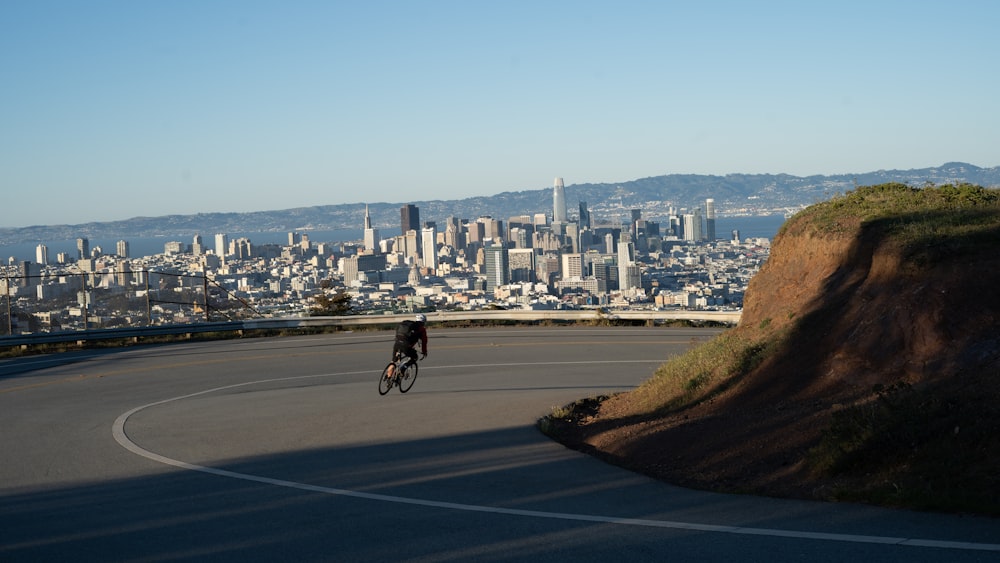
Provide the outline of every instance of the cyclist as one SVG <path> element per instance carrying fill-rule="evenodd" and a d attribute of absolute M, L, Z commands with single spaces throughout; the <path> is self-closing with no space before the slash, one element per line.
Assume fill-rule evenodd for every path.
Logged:
<path fill-rule="evenodd" d="M 398 326 L 396 330 L 395 341 L 393 349 L 393 359 L 398 355 L 409 357 L 408 361 L 401 366 L 401 369 L 405 371 L 405 369 L 417 361 L 417 354 L 416 345 L 418 341 L 421 346 L 421 360 L 427 356 L 427 345 L 426 318 L 424 314 L 417 314 L 413 320 L 404 320 Z M 390 377 L 395 374 L 389 373 Z"/>

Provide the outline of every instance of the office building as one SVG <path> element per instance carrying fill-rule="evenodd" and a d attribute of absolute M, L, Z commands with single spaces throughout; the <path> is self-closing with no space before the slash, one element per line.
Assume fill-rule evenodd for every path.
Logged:
<path fill-rule="evenodd" d="M 132 273 L 131 264 L 128 260 L 120 262 L 118 269 L 115 274 L 117 285 L 124 287 L 130 285 L 132 278 Z"/>
<path fill-rule="evenodd" d="M 116 244 L 116 254 L 123 258 L 130 258 L 130 247 L 129 243 L 125 240 L 119 240 Z"/>
<path fill-rule="evenodd" d="M 530 248 L 508 249 L 508 259 L 510 271 L 510 283 L 529 282 L 534 282 L 536 278 L 535 271 L 536 265 L 535 260 L 536 254 L 534 250 Z"/>
<path fill-rule="evenodd" d="M 462 224 L 460 220 L 454 217 L 449 217 L 446 221 L 444 244 L 458 250 L 464 250 L 466 247 L 466 235 L 462 228 Z"/>
<path fill-rule="evenodd" d="M 411 204 L 407 204 L 401 208 L 401 235 L 404 236 L 411 230 L 416 232 L 419 238 L 421 226 L 418 207 Z"/>
<path fill-rule="evenodd" d="M 503 226 L 501 221 L 494 219 L 490 216 L 482 216 L 477 219 L 477 223 L 481 223 L 483 226 L 483 235 L 484 239 L 503 240 Z"/>
<path fill-rule="evenodd" d="M 344 279 L 344 283 L 349 286 L 354 285 L 359 281 L 359 275 L 365 273 L 378 272 L 386 269 L 387 262 L 385 254 L 371 254 L 367 255 L 357 255 L 346 257 L 341 260 L 340 268 Z"/>
<path fill-rule="evenodd" d="M 486 277 L 486 290 L 491 291 L 509 283 L 509 264 L 508 249 L 501 244 L 496 244 L 484 248 L 485 267 Z"/>
<path fill-rule="evenodd" d="M 90 258 L 90 252 L 89 239 L 82 237 L 77 239 L 78 259 L 85 259 Z"/>
<path fill-rule="evenodd" d="M 170 241 L 164 244 L 164 254 L 171 255 L 175 255 L 183 253 L 185 249 L 185 245 L 179 241 Z"/>
<path fill-rule="evenodd" d="M 379 230 L 373 227 L 367 203 L 365 208 L 364 229 L 364 249 L 373 252 L 378 252 L 379 236 Z"/>
<path fill-rule="evenodd" d="M 696 218 L 695 214 L 682 214 L 680 224 L 681 232 L 681 238 L 686 241 L 693 242 L 698 240 L 699 233 L 700 229 L 697 228 Z"/>
<path fill-rule="evenodd" d="M 567 209 L 565 191 L 563 178 L 557 177 L 554 182 L 553 195 L 553 223 L 565 223 L 567 220 Z"/>
<path fill-rule="evenodd" d="M 229 248 L 229 244 L 228 235 L 221 233 L 217 233 L 215 236 L 215 254 L 221 257 L 225 257 L 228 253 Z"/>
<path fill-rule="evenodd" d="M 709 198 L 705 200 L 706 237 L 708 241 L 716 241 L 716 216 L 714 199 Z"/>
<path fill-rule="evenodd" d="M 561 271 L 561 276 L 562 280 L 580 279 L 584 276 L 583 261 L 583 256 L 578 253 L 565 253 L 561 255 L 562 260 Z"/>
<path fill-rule="evenodd" d="M 421 243 L 423 247 L 421 251 L 422 258 L 421 259 L 424 267 L 432 272 L 436 272 L 438 268 L 437 237 L 436 227 L 432 226 L 428 226 L 423 229 L 421 235 Z"/>
<path fill-rule="evenodd" d="M 199 233 L 193 236 L 191 248 L 191 254 L 195 256 L 200 256 L 205 253 L 205 249 L 202 236 Z"/>
<path fill-rule="evenodd" d="M 467 244 L 472 245 L 477 244 L 481 245 L 486 237 L 485 234 L 485 226 L 482 222 L 476 221 L 467 224 Z"/>
<path fill-rule="evenodd" d="M 21 261 L 17 263 L 16 271 L 17 284 L 21 287 L 30 287 L 37 286 L 40 282 L 41 272 L 41 268 L 39 264 L 35 264 L 28 261 Z"/>
<path fill-rule="evenodd" d="M 635 289 L 641 287 L 641 283 L 640 270 L 635 261 L 635 250 L 634 245 L 631 241 L 623 239 L 618 244 L 618 270 L 619 286 L 621 290 Z"/>
<path fill-rule="evenodd" d="M 49 261 L 48 256 L 48 247 L 43 244 L 39 244 L 36 248 L 36 263 L 42 266 L 48 265 Z"/>

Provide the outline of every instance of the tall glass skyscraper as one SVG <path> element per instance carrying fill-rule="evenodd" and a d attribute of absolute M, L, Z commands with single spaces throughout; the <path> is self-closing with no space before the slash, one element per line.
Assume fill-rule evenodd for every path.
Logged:
<path fill-rule="evenodd" d="M 706 235 L 707 241 L 716 241 L 716 215 L 714 203 L 714 199 L 709 198 L 705 200 Z"/>
<path fill-rule="evenodd" d="M 579 225 L 581 230 L 586 229 L 590 229 L 592 225 L 591 222 L 591 218 L 587 203 L 586 201 L 579 201 Z"/>
<path fill-rule="evenodd" d="M 508 249 L 501 244 L 484 247 L 486 278 L 487 284 L 486 291 L 492 291 L 499 287 L 509 283 L 509 262 Z"/>
<path fill-rule="evenodd" d="M 407 231 L 411 230 L 420 231 L 419 207 L 411 204 L 401 207 L 401 235 L 405 235 Z"/>
<path fill-rule="evenodd" d="M 89 240 L 82 237 L 77 239 L 78 258 L 82 260 L 90 257 L 90 253 Z"/>
<path fill-rule="evenodd" d="M 557 177 L 554 182 L 553 197 L 553 222 L 558 223 L 565 223 L 567 220 L 567 208 L 563 178 Z"/>
<path fill-rule="evenodd" d="M 411 204 L 407 204 L 401 208 L 401 236 L 406 237 L 408 231 L 416 231 L 416 249 L 414 251 L 419 258 L 421 230 L 419 214 L 419 208 Z"/>

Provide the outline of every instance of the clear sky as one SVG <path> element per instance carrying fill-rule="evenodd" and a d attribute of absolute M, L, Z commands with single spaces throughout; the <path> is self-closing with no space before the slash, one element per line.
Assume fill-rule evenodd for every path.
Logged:
<path fill-rule="evenodd" d="M 957 160 L 985 167 L 1000 166 L 1000 2 L 992 1 L 612 1 L 261 1 L 241 0 L 101 1 L 0 1 L 0 227 L 115 220 L 141 216 L 277 209 L 343 203 L 450 199 L 548 187 L 557 175 L 572 183 L 617 182 L 667 174 L 785 173 L 807 175 L 930 167 Z"/>

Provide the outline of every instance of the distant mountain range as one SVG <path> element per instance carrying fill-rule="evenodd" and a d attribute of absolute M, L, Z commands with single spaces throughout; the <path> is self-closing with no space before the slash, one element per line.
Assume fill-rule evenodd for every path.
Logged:
<path fill-rule="evenodd" d="M 965 182 L 988 187 L 1000 187 L 1000 167 L 982 168 L 967 163 L 953 162 L 934 168 L 903 170 L 883 170 L 867 173 L 801 177 L 784 174 L 732 174 L 723 176 L 676 174 L 646 178 L 617 183 L 566 185 L 566 197 L 572 217 L 576 214 L 579 201 L 585 201 L 595 220 L 616 221 L 628 216 L 628 210 L 641 207 L 644 217 L 653 219 L 667 215 L 667 208 L 693 208 L 701 205 L 706 198 L 714 198 L 718 214 L 750 213 L 759 214 L 780 212 L 822 201 L 860 185 L 900 182 L 916 186 Z M 362 227 L 365 207 L 363 203 L 331 205 L 245 213 L 211 213 L 134 218 L 120 221 L 0 229 L 0 245 L 50 240 L 65 240 L 83 236 L 93 238 L 209 235 L 220 232 L 233 233 L 327 230 Z M 378 227 L 399 228 L 401 205 L 412 203 L 419 207 L 422 221 L 441 221 L 450 216 L 473 219 L 485 214 L 502 219 L 524 214 L 552 213 L 552 188 L 547 188 L 452 200 L 368 203 L 373 222 Z"/>

